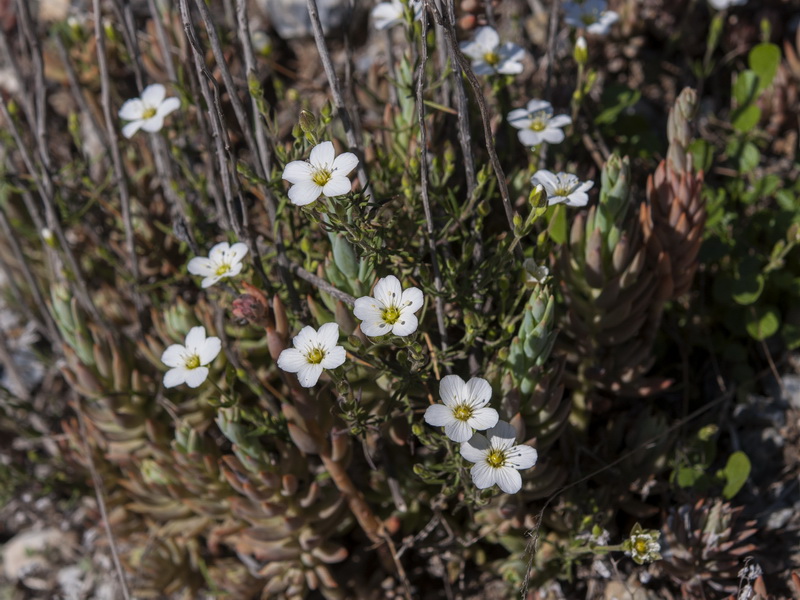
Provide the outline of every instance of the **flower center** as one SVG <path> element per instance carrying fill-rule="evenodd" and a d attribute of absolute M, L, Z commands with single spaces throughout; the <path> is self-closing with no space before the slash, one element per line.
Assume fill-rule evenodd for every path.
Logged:
<path fill-rule="evenodd" d="M 581 20 L 583 24 L 588 26 L 594 24 L 597 20 L 597 14 L 591 12 L 581 14 Z"/>
<path fill-rule="evenodd" d="M 399 319 L 401 315 L 400 310 L 394 306 L 390 306 L 382 310 L 381 317 L 384 322 L 390 325 L 395 324 Z"/>
<path fill-rule="evenodd" d="M 199 367 L 201 363 L 199 355 L 195 354 L 186 359 L 185 363 L 186 369 L 195 369 Z"/>
<path fill-rule="evenodd" d="M 639 554 L 648 554 L 648 542 L 644 539 L 639 539 L 635 542 L 634 547 L 635 551 Z"/>
<path fill-rule="evenodd" d="M 309 364 L 317 364 L 321 363 L 325 356 L 325 351 L 320 348 L 315 347 L 305 356 Z"/>
<path fill-rule="evenodd" d="M 472 407 L 465 404 L 459 404 L 453 411 L 453 416 L 457 419 L 463 421 L 468 421 L 472 417 L 474 412 Z"/>
<path fill-rule="evenodd" d="M 316 170 L 312 176 L 312 180 L 317 186 L 323 187 L 330 181 L 332 177 L 332 173 L 329 169 L 324 168 L 322 169 Z"/>
<path fill-rule="evenodd" d="M 544 117 L 537 117 L 532 120 L 529 128 L 534 131 L 542 131 L 546 129 L 547 121 Z"/>
<path fill-rule="evenodd" d="M 486 461 L 491 467 L 495 468 L 499 468 L 503 467 L 506 461 L 506 456 L 503 450 L 496 449 L 492 449 L 486 456 Z"/>
<path fill-rule="evenodd" d="M 486 63 L 492 66 L 496 66 L 500 61 L 500 57 L 496 52 L 490 51 L 484 54 L 483 58 Z"/>
<path fill-rule="evenodd" d="M 157 112 L 157 108 L 148 107 L 143 111 L 142 116 L 143 119 L 149 119 L 155 116 Z"/>
<path fill-rule="evenodd" d="M 231 266 L 230 265 L 226 263 L 221 263 L 217 268 L 215 272 L 215 275 L 220 276 L 224 275 L 230 271 L 231 270 Z"/>

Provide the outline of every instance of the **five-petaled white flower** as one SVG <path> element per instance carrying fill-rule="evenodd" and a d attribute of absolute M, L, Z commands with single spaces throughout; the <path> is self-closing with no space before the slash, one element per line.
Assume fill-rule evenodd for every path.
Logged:
<path fill-rule="evenodd" d="M 320 196 L 333 197 L 347 194 L 351 189 L 351 183 L 347 175 L 357 166 L 359 161 L 355 154 L 348 152 L 336 156 L 333 143 L 328 140 L 315 146 L 311 151 L 308 161 L 293 161 L 287 164 L 283 172 L 282 178 L 293 184 L 288 193 L 289 198 L 293 204 L 300 206 L 309 204 L 317 200 Z"/>
<path fill-rule="evenodd" d="M 372 9 L 371 14 L 376 29 L 380 30 L 384 30 L 404 22 L 404 18 L 405 4 L 399 0 L 392 0 L 389 2 L 381 2 Z M 409 0 L 408 3 L 414 15 L 414 20 L 419 20 L 422 14 L 423 4 L 422 0 Z"/>
<path fill-rule="evenodd" d="M 362 321 L 361 329 L 364 334 L 370 337 L 374 337 L 392 333 L 398 336 L 407 336 L 417 330 L 418 320 L 414 313 L 422 307 L 424 299 L 421 290 L 415 287 L 403 290 L 399 280 L 391 275 L 379 280 L 373 291 L 374 297 L 366 296 L 357 299 L 354 306 L 354 315 Z"/>
<path fill-rule="evenodd" d="M 324 369 L 334 369 L 345 363 L 346 355 L 344 348 L 337 345 L 339 334 L 339 326 L 335 323 L 326 323 L 317 330 L 310 326 L 304 326 L 293 340 L 294 348 L 282 350 L 277 363 L 279 368 L 290 373 L 297 373 L 300 385 L 304 387 L 311 387 L 315 385 Z"/>
<path fill-rule="evenodd" d="M 732 6 L 738 6 L 745 5 L 748 0 L 709 0 L 710 5 L 717 10 L 723 10 L 728 8 Z"/>
<path fill-rule="evenodd" d="M 212 247 L 208 257 L 195 257 L 190 260 L 187 266 L 189 273 L 205 277 L 201 283 L 202 288 L 207 288 L 213 285 L 223 278 L 237 276 L 243 268 L 242 260 L 249 250 L 244 243 L 236 243 L 231 246 L 226 242 L 221 242 Z"/>
<path fill-rule="evenodd" d="M 171 367 L 164 375 L 163 383 L 166 388 L 171 388 L 185 383 L 192 388 L 200 386 L 206 379 L 209 372 L 208 365 L 216 358 L 221 349 L 221 340 L 216 337 L 206 337 L 206 332 L 203 326 L 192 327 L 186 337 L 185 345 L 175 344 L 169 346 L 163 353 L 161 359 L 166 366 Z"/>
<path fill-rule="evenodd" d="M 445 434 L 452 440 L 459 443 L 468 441 L 473 436 L 473 430 L 484 430 L 496 425 L 499 418 L 497 411 L 486 406 L 491 398 L 492 392 L 490 385 L 485 379 L 474 377 L 466 383 L 458 375 L 447 375 L 440 382 L 439 392 L 443 404 L 435 404 L 428 407 L 424 415 L 425 422 L 433 426 L 444 426 Z"/>
<path fill-rule="evenodd" d="M 164 86 L 158 83 L 147 86 L 142 92 L 141 97 L 128 100 L 121 106 L 118 115 L 121 119 L 131 121 L 122 128 L 122 133 L 126 138 L 130 138 L 140 129 L 150 132 L 157 132 L 162 128 L 165 117 L 180 107 L 180 100 L 176 97 L 165 98 L 166 90 Z"/>
<path fill-rule="evenodd" d="M 535 448 L 525 445 L 515 445 L 516 435 L 515 428 L 505 421 L 500 421 L 486 432 L 486 436 L 475 432 L 470 440 L 461 444 L 460 452 L 465 459 L 476 464 L 471 469 L 471 474 L 474 484 L 480 489 L 485 489 L 497 484 L 502 491 L 509 494 L 518 492 L 522 486 L 522 480 L 518 470 L 534 467 L 539 456 Z"/>
<path fill-rule="evenodd" d="M 607 35 L 612 25 L 620 19 L 616 12 L 607 10 L 607 0 L 585 0 L 582 2 L 571 1 L 564 3 L 563 7 L 565 12 L 565 22 L 573 27 L 585 29 L 589 33 L 599 35 Z"/>
<path fill-rule="evenodd" d="M 536 146 L 544 142 L 555 144 L 561 143 L 566 138 L 562 128 L 572 123 L 571 118 L 565 114 L 553 116 L 553 109 L 550 103 L 542 100 L 535 99 L 528 102 L 526 108 L 515 109 L 508 114 L 508 123 L 519 130 L 518 136 L 521 143 L 527 146 Z"/>
<path fill-rule="evenodd" d="M 531 179 L 532 185 L 543 185 L 547 198 L 548 205 L 563 203 L 572 207 L 582 207 L 588 203 L 588 196 L 587 191 L 593 187 L 593 181 L 581 182 L 576 175 L 562 172 L 555 174 L 547 170 L 538 170 Z"/>
<path fill-rule="evenodd" d="M 472 59 L 472 69 L 476 75 L 490 75 L 495 73 L 512 75 L 521 73 L 524 69 L 521 61 L 525 55 L 525 50 L 518 45 L 508 42 L 501 45 L 498 33 L 488 25 L 477 29 L 472 41 L 460 43 L 460 49 L 465 55 Z"/>

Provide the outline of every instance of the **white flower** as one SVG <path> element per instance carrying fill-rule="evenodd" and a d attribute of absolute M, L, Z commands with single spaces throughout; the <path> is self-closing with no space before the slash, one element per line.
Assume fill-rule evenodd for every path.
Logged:
<path fill-rule="evenodd" d="M 535 283 L 542 284 L 549 278 L 549 268 L 545 265 L 537 265 L 535 261 L 531 258 L 526 258 L 523 263 L 523 268 L 525 269 L 527 277 L 526 279 L 526 283 L 532 284 Z"/>
<path fill-rule="evenodd" d="M 423 294 L 418 288 L 414 287 L 403 290 L 399 281 L 395 276 L 390 275 L 379 280 L 373 291 L 374 297 L 366 296 L 357 299 L 354 306 L 354 315 L 361 320 L 361 331 L 370 338 L 390 333 L 399 336 L 407 336 L 416 331 L 418 324 L 418 318 L 413 314 L 423 306 Z"/>
<path fill-rule="evenodd" d="M 187 266 L 189 273 L 205 277 L 201 283 L 202 288 L 207 288 L 213 285 L 223 278 L 237 276 L 243 268 L 242 260 L 249 250 L 244 243 L 236 243 L 231 246 L 226 242 L 221 242 L 212 247 L 208 257 L 195 257 L 190 260 Z"/>
<path fill-rule="evenodd" d="M 570 25 L 577 28 L 583 28 L 589 33 L 599 35 L 607 35 L 612 25 L 620 19 L 616 12 L 607 10 L 607 4 L 606 0 L 586 0 L 582 2 L 569 1 L 564 3 L 563 7 L 565 12 L 565 22 Z"/>
<path fill-rule="evenodd" d="M 710 5 L 717 10 L 723 10 L 728 8 L 732 6 L 738 6 L 745 5 L 748 0 L 709 0 Z"/>
<path fill-rule="evenodd" d="M 486 407 L 491 398 L 492 392 L 490 385 L 485 379 L 474 377 L 466 383 L 457 375 L 447 375 L 440 382 L 439 392 L 443 404 L 435 404 L 428 407 L 424 416 L 425 421 L 432 426 L 444 426 L 447 437 L 456 442 L 465 442 L 471 438 L 474 430 L 485 430 L 497 424 L 499 416 L 496 410 Z"/>
<path fill-rule="evenodd" d="M 335 157 L 335 150 L 332 142 L 326 141 L 315 146 L 311 151 L 308 161 L 293 161 L 287 164 L 283 172 L 282 178 L 293 184 L 288 193 L 289 198 L 293 204 L 300 206 L 306 205 L 315 201 L 322 195 L 333 197 L 348 194 L 351 190 L 351 183 L 347 175 L 357 166 L 359 161 L 355 154 L 347 152 Z"/>
<path fill-rule="evenodd" d="M 380 3 L 373 8 L 371 12 L 375 28 L 379 30 L 384 30 L 404 22 L 404 15 L 405 5 L 399 0 L 392 0 L 389 2 L 384 2 Z M 423 4 L 422 0 L 410 0 L 409 3 L 414 15 L 414 20 L 419 20 L 422 14 Z"/>
<path fill-rule="evenodd" d="M 545 142 L 552 144 L 558 144 L 564 140 L 565 134 L 561 128 L 571 124 L 571 118 L 566 115 L 553 116 L 553 110 L 550 102 L 535 99 L 528 102 L 526 108 L 515 109 L 509 113 L 507 118 L 510 125 L 520 130 L 518 134 L 520 142 L 527 146 L 535 146 Z"/>
<path fill-rule="evenodd" d="M 532 184 L 537 185 L 543 185 L 547 197 L 547 201 L 549 205 L 560 203 L 564 202 L 567 206 L 578 207 L 585 206 L 588 202 L 588 195 L 586 192 L 593 187 L 593 181 L 581 182 L 575 175 L 562 172 L 555 174 L 547 170 L 540 170 L 535 173 L 531 180 Z"/>
<path fill-rule="evenodd" d="M 163 381 L 165 388 L 171 388 L 185 383 L 192 388 L 200 386 L 206 379 L 209 372 L 208 365 L 216 358 L 221 349 L 221 340 L 216 337 L 206 337 L 206 332 L 203 326 L 192 327 L 186 337 L 185 345 L 175 344 L 169 346 L 163 353 L 161 359 L 166 366 L 171 367 L 164 375 Z"/>
<path fill-rule="evenodd" d="M 176 97 L 165 98 L 166 90 L 162 84 L 151 84 L 142 91 L 141 98 L 128 99 L 121 107 L 118 114 L 120 118 L 129 121 L 121 131 L 126 138 L 130 138 L 140 129 L 150 132 L 157 132 L 162 128 L 165 117 L 180 107 L 180 100 Z"/>
<path fill-rule="evenodd" d="M 522 481 L 518 470 L 530 468 L 536 464 L 539 455 L 534 448 L 524 445 L 515 445 L 516 433 L 513 427 L 508 422 L 500 421 L 486 432 L 488 438 L 481 434 L 475 433 L 470 440 L 461 444 L 461 455 L 467 460 L 476 464 L 470 469 L 474 484 L 480 489 L 485 489 L 497 484 L 504 493 L 516 493 L 521 489 Z"/>
<path fill-rule="evenodd" d="M 345 363 L 346 355 L 344 348 L 337 345 L 339 334 L 339 326 L 335 323 L 326 323 L 317 330 L 310 326 L 305 326 L 293 340 L 294 347 L 282 351 L 278 359 L 278 365 L 282 370 L 292 373 L 297 373 L 300 385 L 304 387 L 311 387 L 315 385 L 324 369 L 334 369 Z"/>
<path fill-rule="evenodd" d="M 525 55 L 525 50 L 519 46 L 510 42 L 500 45 L 499 35 L 493 28 L 485 26 L 477 29 L 472 41 L 460 43 L 461 51 L 472 60 L 473 71 L 478 75 L 489 75 L 497 73 L 504 74 L 517 74 L 522 72 L 523 68 L 521 61 Z"/>

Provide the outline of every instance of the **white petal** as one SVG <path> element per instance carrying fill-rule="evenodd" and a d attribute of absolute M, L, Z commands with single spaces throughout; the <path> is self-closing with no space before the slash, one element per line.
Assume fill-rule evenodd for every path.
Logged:
<path fill-rule="evenodd" d="M 304 365 L 308 364 L 306 357 L 298 350 L 294 348 L 290 348 L 282 351 L 278 358 L 277 364 L 280 369 L 290 373 L 297 373 Z"/>
<path fill-rule="evenodd" d="M 157 114 L 150 118 L 143 121 L 142 122 L 141 128 L 146 131 L 152 133 L 160 131 L 163 127 L 164 117 Z"/>
<path fill-rule="evenodd" d="M 157 108 L 163 101 L 166 95 L 166 88 L 161 84 L 156 83 L 148 86 L 142 91 L 141 99 L 147 108 Z"/>
<path fill-rule="evenodd" d="M 472 417 L 468 421 L 469 426 L 475 430 L 482 431 L 495 426 L 499 419 L 499 414 L 494 408 L 484 407 L 475 410 Z"/>
<path fill-rule="evenodd" d="M 552 106 L 550 102 L 544 100 L 538 99 L 532 99 L 527 103 L 526 108 L 529 113 L 532 113 L 541 110 L 552 110 Z"/>
<path fill-rule="evenodd" d="M 488 430 L 487 429 L 486 435 L 490 442 L 492 447 L 496 449 L 504 449 L 512 447 L 516 440 L 516 431 L 512 425 L 504 421 L 499 421 L 496 425 Z"/>
<path fill-rule="evenodd" d="M 508 463 L 516 469 L 527 469 L 533 467 L 537 462 L 538 458 L 538 454 L 537 450 L 529 446 L 523 445 L 519 445 L 511 448 L 507 451 Z"/>
<path fill-rule="evenodd" d="M 407 311 L 411 313 L 414 313 L 422 307 L 424 302 L 424 297 L 422 291 L 414 286 L 403 291 L 401 297 L 401 309 L 403 312 Z"/>
<path fill-rule="evenodd" d="M 313 168 L 309 162 L 305 161 L 292 161 L 285 166 L 282 176 L 282 179 L 286 180 L 293 184 L 311 180 Z"/>
<path fill-rule="evenodd" d="M 504 492 L 510 494 L 516 493 L 522 488 L 522 482 L 521 477 L 518 471 L 509 467 L 494 468 L 495 473 L 494 475 L 495 481 L 499 488 Z"/>
<path fill-rule="evenodd" d="M 208 378 L 209 368 L 201 366 L 193 369 L 188 369 L 186 372 L 186 384 L 192 388 L 197 388 Z"/>
<path fill-rule="evenodd" d="M 464 398 L 465 384 L 461 377 L 454 375 L 448 375 L 440 380 L 439 395 L 445 406 L 453 407 L 461 402 Z"/>
<path fill-rule="evenodd" d="M 201 288 L 205 289 L 212 286 L 218 282 L 219 282 L 223 275 L 218 275 L 214 274 L 206 277 L 201 281 Z"/>
<path fill-rule="evenodd" d="M 498 46 L 500 41 L 498 33 L 492 28 L 488 26 L 484 26 L 477 29 L 473 38 L 474 43 L 475 43 L 484 49 L 488 51 L 494 50 Z"/>
<path fill-rule="evenodd" d="M 518 62 L 522 61 L 526 54 L 525 50 L 521 47 L 511 42 L 506 42 L 498 49 L 498 53 L 503 61 Z"/>
<path fill-rule="evenodd" d="M 508 60 L 504 62 L 497 68 L 497 72 L 503 74 L 509 75 L 513 75 L 521 73 L 525 69 L 522 63 Z"/>
<path fill-rule="evenodd" d="M 213 337 L 208 337 L 199 349 L 200 365 L 206 365 L 212 362 L 217 357 L 221 350 L 221 342 L 220 338 L 211 336 Z"/>
<path fill-rule="evenodd" d="M 541 132 L 536 131 L 529 129 L 520 129 L 518 132 L 518 137 L 521 143 L 526 146 L 536 146 L 543 142 Z"/>
<path fill-rule="evenodd" d="M 333 322 L 331 323 L 327 323 L 321 326 L 318 331 L 317 336 L 319 346 L 324 350 L 329 351 L 338 344 L 339 334 L 339 327 L 337 323 Z"/>
<path fill-rule="evenodd" d="M 584 192 L 573 192 L 567 196 L 564 200 L 568 206 L 575 207 L 581 207 L 585 206 L 588 202 L 588 195 Z"/>
<path fill-rule="evenodd" d="M 479 377 L 472 377 L 466 384 L 464 391 L 465 399 L 469 405 L 475 408 L 479 408 L 485 406 L 491 398 L 492 394 L 492 389 L 487 380 Z"/>
<path fill-rule="evenodd" d="M 339 175 L 345 176 L 358 166 L 359 161 L 356 155 L 350 152 L 345 152 L 335 158 L 333 162 L 333 170 Z"/>
<path fill-rule="evenodd" d="M 460 49 L 463 54 L 471 59 L 476 60 L 482 59 L 483 55 L 483 50 L 475 42 L 471 41 L 469 42 L 462 42 L 460 45 Z"/>
<path fill-rule="evenodd" d="M 212 247 L 209 253 L 209 259 L 218 265 L 223 261 L 226 254 L 229 249 L 229 242 L 220 242 Z"/>
<path fill-rule="evenodd" d="M 318 337 L 317 332 L 312 326 L 304 326 L 293 340 L 293 345 L 304 354 L 306 354 L 312 350 L 318 343 Z"/>
<path fill-rule="evenodd" d="M 320 364 L 325 369 L 334 369 L 342 365 L 346 359 L 346 350 L 341 346 L 336 346 L 326 352 L 325 356 Z"/>
<path fill-rule="evenodd" d="M 548 128 L 541 132 L 543 140 L 548 143 L 553 144 L 557 144 L 562 142 L 565 138 L 565 134 L 562 129 L 556 128 L 552 128 L 548 126 Z"/>
<path fill-rule="evenodd" d="M 197 326 L 192 328 L 191 328 L 186 337 L 185 341 L 185 345 L 188 353 L 193 354 L 197 353 L 206 340 L 206 332 L 204 326 Z"/>
<path fill-rule="evenodd" d="M 454 442 L 461 443 L 465 442 L 471 438 L 473 434 L 472 428 L 464 421 L 455 418 L 445 425 L 445 435 Z"/>
<path fill-rule="evenodd" d="M 485 76 L 491 75 L 495 73 L 495 68 L 482 60 L 480 61 L 473 62 L 472 67 L 473 71 L 476 75 Z"/>
<path fill-rule="evenodd" d="M 452 410 L 442 404 L 435 404 L 429 406 L 424 414 L 424 418 L 425 422 L 433 426 L 441 427 L 445 426 L 454 420 L 454 418 Z"/>
<path fill-rule="evenodd" d="M 182 345 L 178 344 L 172 344 L 162 352 L 161 360 L 167 367 L 178 367 L 184 365 L 183 357 L 186 352 L 186 348 Z"/>
<path fill-rule="evenodd" d="M 561 114 L 563 115 L 557 115 L 551 118 L 548 123 L 548 127 L 564 127 L 569 125 L 573 122 L 570 116 Z"/>
<path fill-rule="evenodd" d="M 330 180 L 325 185 L 322 189 L 322 193 L 327 197 L 334 197 L 344 195 L 350 192 L 352 188 L 352 182 L 345 176 L 341 175 L 332 175 Z"/>
<path fill-rule="evenodd" d="M 145 108 L 144 104 L 139 98 L 135 98 L 126 101 L 121 107 L 117 115 L 122 119 L 130 121 L 134 120 L 138 120 L 142 118 Z"/>
<path fill-rule="evenodd" d="M 298 381 L 302 387 L 313 387 L 317 382 L 323 370 L 322 364 L 313 364 L 305 363 L 297 373 Z"/>
<path fill-rule="evenodd" d="M 487 454 L 490 449 L 490 445 L 488 440 L 483 434 L 475 433 L 469 440 L 461 445 L 460 450 L 462 457 L 471 462 L 480 462 L 484 461 Z"/>
<path fill-rule="evenodd" d="M 396 4 L 393 2 L 384 2 L 375 6 L 371 12 L 371 15 L 374 21 L 374 26 L 379 30 L 385 29 L 397 23 L 399 23 L 402 18 L 402 7 L 401 5 L 399 12 Z"/>
<path fill-rule="evenodd" d="M 369 337 L 376 337 L 386 335 L 392 331 L 392 326 L 388 325 L 379 315 L 377 318 L 363 320 L 360 326 L 362 332 Z"/>
<path fill-rule="evenodd" d="M 122 132 L 125 137 L 129 139 L 142 127 L 144 121 L 140 120 L 136 120 L 127 124 L 123 127 Z"/>
<path fill-rule="evenodd" d="M 531 181 L 535 185 L 540 184 L 544 186 L 548 193 L 551 193 L 558 185 L 558 181 L 555 175 L 551 171 L 542 169 L 537 171 L 533 176 Z"/>
<path fill-rule="evenodd" d="M 175 387 L 184 383 L 188 372 L 184 367 L 177 367 L 171 369 L 165 373 L 163 380 L 164 387 L 169 388 Z"/>
<path fill-rule="evenodd" d="M 223 275 L 229 277 L 234 277 L 238 275 L 243 269 L 243 264 L 240 262 L 236 262 L 238 263 L 232 264 L 228 272 Z"/>
<path fill-rule="evenodd" d="M 361 320 L 371 320 L 375 318 L 379 318 L 383 309 L 383 305 L 379 303 L 376 299 L 370 296 L 365 296 L 360 298 L 356 299 L 353 310 L 355 316 Z"/>
<path fill-rule="evenodd" d="M 239 242 L 232 245 L 228 253 L 229 258 L 232 263 L 236 263 L 241 262 L 244 256 L 246 256 L 248 252 L 248 246 L 244 243 Z"/>
<path fill-rule="evenodd" d="M 328 140 L 317 145 L 312 149 L 309 157 L 309 161 L 312 166 L 316 168 L 331 168 L 335 158 L 335 151 L 333 143 Z"/>
<path fill-rule="evenodd" d="M 180 108 L 180 100 L 176 97 L 170 97 L 163 101 L 158 108 L 157 113 L 160 117 L 164 118 L 165 117 L 179 108 Z"/>
<path fill-rule="evenodd" d="M 401 315 L 396 323 L 392 327 L 392 333 L 399 337 L 405 337 L 415 332 L 418 327 L 418 320 L 416 316 L 412 314 L 405 314 L 401 313 Z"/>
<path fill-rule="evenodd" d="M 214 274 L 216 269 L 212 262 L 209 258 L 201 257 L 194 257 L 189 262 L 187 266 L 188 271 L 190 274 L 202 276 L 206 277 Z"/>
<path fill-rule="evenodd" d="M 593 180 L 588 180 L 580 185 L 577 189 L 576 191 L 585 192 L 592 188 L 594 183 Z"/>
<path fill-rule="evenodd" d="M 470 472 L 475 486 L 479 489 L 484 489 L 492 487 L 495 483 L 495 473 L 496 469 L 490 466 L 485 462 L 482 461 L 477 463 L 472 467 Z"/>
<path fill-rule="evenodd" d="M 323 188 L 312 181 L 308 180 L 299 182 L 292 186 L 288 192 L 288 196 L 291 202 L 298 206 L 303 206 L 312 203 L 318 199 L 322 193 Z"/>
<path fill-rule="evenodd" d="M 378 281 L 373 291 L 373 296 L 386 307 L 394 306 L 399 307 L 400 302 L 402 295 L 402 288 L 398 279 L 394 275 L 390 275 Z"/>

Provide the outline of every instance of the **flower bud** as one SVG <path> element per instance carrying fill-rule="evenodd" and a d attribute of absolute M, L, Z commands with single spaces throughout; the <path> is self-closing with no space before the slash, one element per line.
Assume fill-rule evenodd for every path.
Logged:
<path fill-rule="evenodd" d="M 52 230 L 48 228 L 43 228 L 40 233 L 43 240 L 49 247 L 56 248 L 56 239 L 54 234 Z"/>
<path fill-rule="evenodd" d="M 314 135 L 318 124 L 315 116 L 310 112 L 306 110 L 301 110 L 299 118 L 299 124 L 301 129 L 304 133 Z"/>
<path fill-rule="evenodd" d="M 576 62 L 581 66 L 585 65 L 588 61 L 588 50 L 586 41 L 584 37 L 580 36 L 577 40 L 574 49 L 573 55 Z"/>

